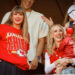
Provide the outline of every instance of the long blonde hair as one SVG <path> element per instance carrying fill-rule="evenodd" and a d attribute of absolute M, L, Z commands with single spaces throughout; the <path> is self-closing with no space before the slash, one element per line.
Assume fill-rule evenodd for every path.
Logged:
<path fill-rule="evenodd" d="M 63 35 L 64 35 L 64 31 L 61 25 L 59 24 L 55 24 L 51 26 L 48 33 L 47 40 L 47 49 L 49 54 L 53 54 L 55 52 L 53 48 L 55 47 L 55 42 L 52 35 L 53 29 L 55 26 L 59 26 L 62 30 L 63 31 Z"/>
<path fill-rule="evenodd" d="M 28 33 L 28 25 L 27 20 L 26 13 L 25 9 L 20 6 L 15 6 L 12 10 L 6 22 L 4 23 L 7 24 L 12 25 L 13 21 L 12 20 L 12 14 L 14 11 L 17 12 L 22 12 L 24 16 L 24 19 L 22 24 L 21 27 L 23 30 L 22 32 L 24 39 L 29 36 Z"/>

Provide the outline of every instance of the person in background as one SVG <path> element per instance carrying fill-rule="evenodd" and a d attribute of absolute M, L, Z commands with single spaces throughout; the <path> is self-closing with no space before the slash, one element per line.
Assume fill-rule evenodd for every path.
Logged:
<path fill-rule="evenodd" d="M 28 62 L 27 58 L 27 54 L 29 47 L 29 40 L 28 27 L 26 15 L 26 12 L 24 8 L 23 10 L 23 8 L 19 6 L 15 6 L 12 10 L 9 16 L 7 21 L 3 24 L 0 25 L 0 60 L 1 58 L 0 67 L 0 75 L 25 75 L 25 70 L 29 70 L 30 68 L 29 62 Z"/>
<path fill-rule="evenodd" d="M 21 6 L 24 7 L 25 11 L 26 9 L 26 13 L 28 22 L 28 29 L 30 37 L 30 48 L 27 55 L 28 60 L 30 63 L 32 70 L 28 71 L 29 75 L 34 74 L 43 74 L 44 72 L 44 68 L 42 64 L 41 63 L 41 55 L 43 51 L 45 40 L 46 35 L 47 37 L 48 31 L 48 25 L 43 21 L 41 17 L 44 15 L 40 13 L 33 10 L 32 9 L 32 5 L 34 4 L 35 0 L 21 0 Z M 3 24 L 8 17 L 10 13 L 9 11 L 4 17 L 2 20 L 2 22 Z"/>
<path fill-rule="evenodd" d="M 68 27 L 74 28 L 73 29 L 73 38 L 75 41 L 75 4 L 73 5 L 72 5 L 69 7 L 66 15 L 64 21 L 65 29 L 64 27 L 65 30 L 65 32 Z"/>
<path fill-rule="evenodd" d="M 75 58 L 73 59 L 69 58 L 65 58 L 65 56 L 63 59 L 63 55 L 64 51 L 60 50 L 59 49 L 60 44 L 62 41 L 64 37 L 64 31 L 62 26 L 58 24 L 53 25 L 51 26 L 48 34 L 47 43 L 47 49 L 45 53 L 45 73 L 55 74 L 59 75 L 57 74 L 64 74 L 63 70 L 67 67 L 65 66 L 70 63 L 75 64 Z M 74 73 L 74 68 L 70 68 L 73 69 L 73 73 Z M 72 70 L 71 71 L 68 69 L 70 72 L 67 73 L 69 74 Z"/>

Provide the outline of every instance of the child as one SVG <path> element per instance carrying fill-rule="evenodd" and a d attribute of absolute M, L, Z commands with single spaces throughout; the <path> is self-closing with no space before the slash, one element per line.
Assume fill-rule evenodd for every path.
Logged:
<path fill-rule="evenodd" d="M 21 8 L 23 7 L 17 6 L 13 8 L 11 13 L 8 19 L 5 23 L 6 24 L 0 25 L 0 58 L 2 61 L 0 64 L 0 75 L 24 75 L 24 71 L 22 70 L 29 70 L 30 68 L 29 64 L 27 60 L 27 52 L 29 48 L 29 42 L 28 31 L 28 27 L 27 22 L 25 9 Z"/>
<path fill-rule="evenodd" d="M 62 42 L 61 42 L 58 50 L 63 50 L 64 52 L 63 57 L 66 57 L 75 58 L 75 43 L 72 37 L 73 33 L 73 28 L 67 28 L 66 33 L 66 35 Z"/>

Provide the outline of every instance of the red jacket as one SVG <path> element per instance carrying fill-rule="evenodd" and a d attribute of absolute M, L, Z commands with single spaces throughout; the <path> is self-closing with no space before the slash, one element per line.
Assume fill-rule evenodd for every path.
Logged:
<path fill-rule="evenodd" d="M 50 57 L 50 63 L 53 63 L 57 60 L 61 58 L 62 58 L 63 52 L 64 51 L 60 51 L 56 48 L 54 48 L 55 53 L 51 55 L 52 54 L 50 54 L 46 51 Z M 55 72 L 56 68 L 52 70 L 54 71 L 51 72 L 51 74 L 57 73 Z"/>
<path fill-rule="evenodd" d="M 29 69 L 29 65 L 28 64 L 26 54 L 27 56 L 27 51 L 29 47 L 29 43 L 25 41 L 24 40 L 22 34 L 22 30 L 21 29 L 17 29 L 9 25 L 7 25 L 3 24 L 5 25 L 0 25 L 0 59 L 1 59 L 10 63 L 11 63 L 24 70 Z"/>
<path fill-rule="evenodd" d="M 66 36 L 62 42 L 61 43 L 59 48 L 57 49 L 59 50 L 63 50 L 64 52 L 63 57 L 68 57 L 75 58 L 75 42 L 74 42 L 72 37 L 70 36 Z"/>

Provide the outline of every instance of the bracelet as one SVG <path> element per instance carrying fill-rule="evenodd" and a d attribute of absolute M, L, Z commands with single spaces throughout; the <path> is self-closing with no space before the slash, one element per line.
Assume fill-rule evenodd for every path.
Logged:
<path fill-rule="evenodd" d="M 40 60 L 40 56 L 36 56 L 39 60 Z"/>

